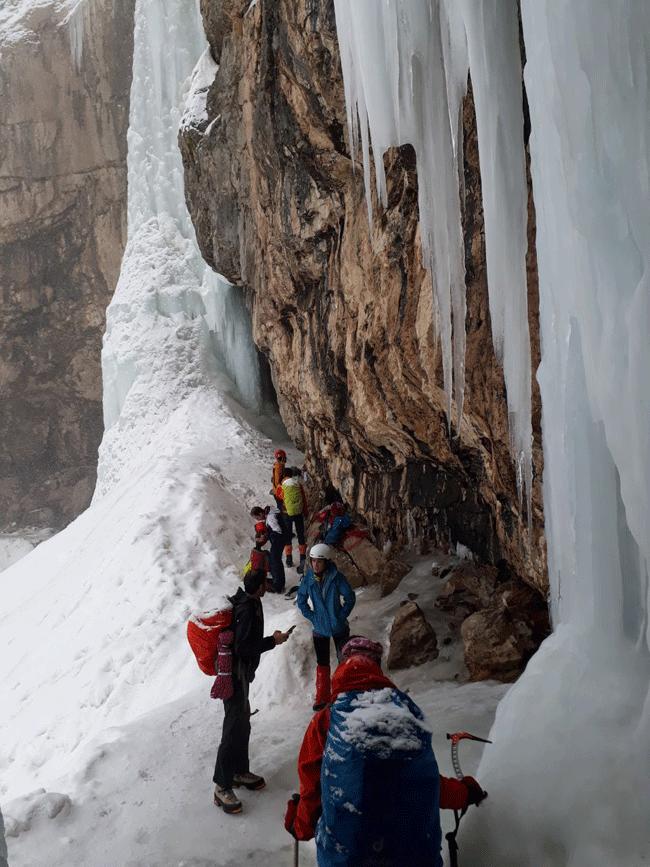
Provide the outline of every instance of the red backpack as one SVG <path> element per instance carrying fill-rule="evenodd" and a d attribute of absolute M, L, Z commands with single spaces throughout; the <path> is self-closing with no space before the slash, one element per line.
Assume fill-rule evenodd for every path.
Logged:
<path fill-rule="evenodd" d="M 224 600 L 224 605 L 220 608 L 194 614 L 190 618 L 187 628 L 187 637 L 200 669 L 207 675 L 216 676 L 218 672 L 217 653 L 221 654 L 226 651 L 230 657 L 233 635 L 231 629 L 233 618 L 233 606 Z M 224 635 L 220 642 L 220 634 L 225 631 L 230 632 L 230 636 Z"/>

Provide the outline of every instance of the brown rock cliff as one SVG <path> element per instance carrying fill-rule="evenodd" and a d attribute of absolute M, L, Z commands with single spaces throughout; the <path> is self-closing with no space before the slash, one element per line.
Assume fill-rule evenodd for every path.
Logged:
<path fill-rule="evenodd" d="M 426 547 L 464 545 L 491 564 L 505 559 L 517 575 L 544 592 L 547 584 L 541 493 L 541 459 L 538 392 L 534 398 L 534 484 L 530 538 L 525 500 L 520 508 L 513 461 L 509 450 L 504 378 L 493 353 L 487 295 L 482 209 L 475 126 L 471 94 L 465 104 L 465 233 L 468 303 L 465 413 L 460 437 L 449 438 L 440 354 L 433 343 L 431 278 L 421 265 L 415 153 L 410 146 L 395 149 L 384 158 L 388 179 L 388 208 L 376 208 L 370 231 L 361 169 L 352 170 L 332 0 L 260 0 L 252 8 L 248 0 L 201 0 L 205 26 L 219 69 L 208 97 L 208 122 L 181 135 L 186 182 L 186 198 L 205 260 L 244 291 L 252 312 L 254 339 L 268 357 L 282 416 L 294 441 L 305 450 L 308 468 L 324 490 L 335 488 L 351 509 L 371 526 L 379 545 Z M 530 319 L 535 361 L 538 352 L 535 251 L 532 244 L 529 260 Z M 532 202 L 530 233 L 535 236 Z"/>
<path fill-rule="evenodd" d="M 133 37 L 133 0 L 97 0 L 81 4 L 67 20 L 59 3 L 28 8 L 0 33 L 0 398 L 0 525 L 64 526 L 89 504 L 95 482 L 97 451 L 102 432 L 100 353 L 105 311 L 118 277 L 126 233 L 126 146 Z"/>

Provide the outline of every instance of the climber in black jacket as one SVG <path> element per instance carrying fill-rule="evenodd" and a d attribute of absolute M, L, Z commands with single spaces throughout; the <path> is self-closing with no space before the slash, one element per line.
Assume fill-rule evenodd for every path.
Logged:
<path fill-rule="evenodd" d="M 277 630 L 270 636 L 264 637 L 264 620 L 261 600 L 266 590 L 266 573 L 261 570 L 252 570 L 245 577 L 244 584 L 230 600 L 233 604 L 233 624 L 234 632 L 233 655 L 233 695 L 224 702 L 224 717 L 221 742 L 218 751 L 213 779 L 215 784 L 214 803 L 228 813 L 242 812 L 242 805 L 232 789 L 241 786 L 251 790 L 262 789 L 265 785 L 264 777 L 250 773 L 248 751 L 251 727 L 250 723 L 249 686 L 253 680 L 260 661 L 261 654 L 288 640 L 291 630 L 284 632 Z"/>

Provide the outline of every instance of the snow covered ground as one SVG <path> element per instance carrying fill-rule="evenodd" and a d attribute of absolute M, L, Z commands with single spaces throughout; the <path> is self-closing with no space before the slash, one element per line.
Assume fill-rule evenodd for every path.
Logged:
<path fill-rule="evenodd" d="M 290 862 L 293 843 L 282 824 L 286 801 L 296 786 L 296 759 L 301 739 L 312 713 L 315 664 L 308 625 L 292 601 L 268 595 L 265 600 L 267 632 L 298 624 L 289 642 L 264 655 L 253 689 L 252 767 L 268 779 L 265 791 L 244 794 L 244 814 L 229 817 L 213 806 L 211 779 L 223 714 L 222 703 L 208 698 L 211 679 L 199 672 L 184 635 L 189 611 L 207 607 L 224 592 L 234 592 L 252 543 L 251 505 L 267 502 L 274 443 L 252 425 L 253 418 L 214 388 L 198 393 L 164 425 L 165 441 L 174 443 L 174 455 L 150 452 L 142 467 L 62 532 L 0 575 L 0 592 L 5 603 L 0 628 L 5 653 L 0 658 L 2 722 L 0 726 L 2 806 L 12 867 L 40 864 L 46 852 L 49 867 L 77 864 L 93 867 L 173 865 L 179 867 Z M 385 640 L 390 621 L 406 593 L 414 593 L 440 635 L 441 659 L 392 676 L 422 707 L 436 733 L 434 744 L 443 772 L 453 774 L 445 732 L 463 729 L 486 736 L 504 687 L 497 684 L 467 684 L 457 641 L 442 645 L 448 625 L 431 604 L 439 586 L 431 577 L 432 558 L 419 559 L 395 595 L 380 600 L 377 588 L 361 588 L 351 622 L 353 631 Z M 465 772 L 475 771 L 481 751 L 471 744 L 463 754 Z M 303 863 L 313 863 L 313 844 L 302 844 Z M 300 455 L 283 441 L 291 462 L 300 463 Z"/>

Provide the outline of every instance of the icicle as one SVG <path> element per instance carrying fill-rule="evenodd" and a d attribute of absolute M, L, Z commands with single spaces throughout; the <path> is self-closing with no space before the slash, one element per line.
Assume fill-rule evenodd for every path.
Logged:
<path fill-rule="evenodd" d="M 464 398 L 464 374 L 466 294 L 459 189 L 462 161 L 462 100 L 465 95 L 468 69 L 473 72 L 484 202 L 491 313 L 496 353 L 504 368 L 515 464 L 522 462 L 521 480 L 529 495 L 532 478 L 532 443 L 530 413 L 530 358 L 525 261 L 527 215 L 517 9 L 516 0 L 384 0 L 379 15 L 376 0 L 335 0 L 353 158 L 359 144 L 354 119 L 359 116 L 367 196 L 370 189 L 369 149 L 372 145 L 378 195 L 384 201 L 383 153 L 390 147 L 410 142 L 416 151 L 418 164 L 420 224 L 424 263 L 431 269 L 435 311 L 439 313 L 439 330 L 450 433 L 452 421 L 452 395 L 457 403 L 457 429 L 460 433 Z"/>
<path fill-rule="evenodd" d="M 532 458 L 530 341 L 528 323 L 526 272 L 527 224 L 527 188 L 524 154 L 522 104 L 522 77 L 516 0 L 463 0 L 476 114 L 485 221 L 486 251 L 491 320 L 495 350 L 503 366 L 511 425 L 512 446 L 517 462 L 522 464 L 518 479 L 530 492 Z"/>
<path fill-rule="evenodd" d="M 88 7 L 94 0 L 68 0 L 68 2 L 61 5 L 60 10 L 64 11 L 68 10 L 62 22 L 63 25 L 68 27 L 70 43 L 71 56 L 75 64 L 76 69 L 80 70 L 82 65 L 85 29 L 94 11 Z"/>

